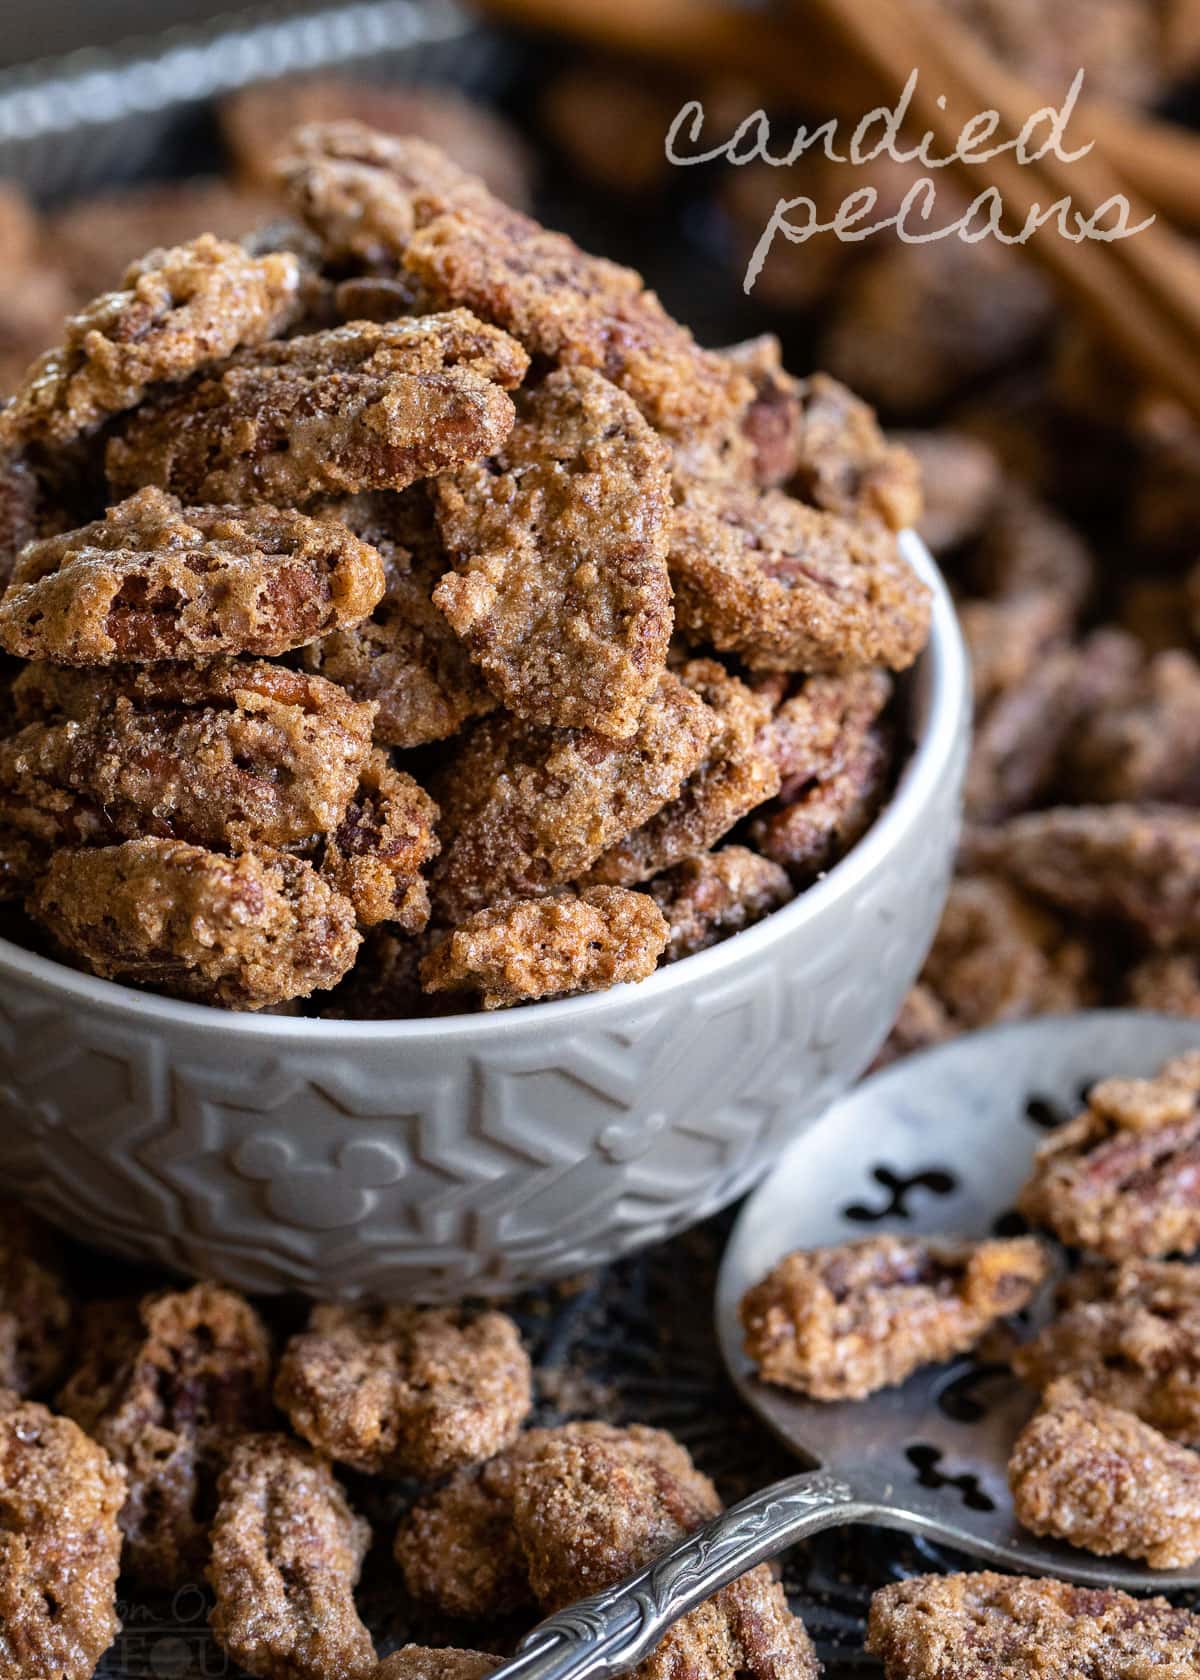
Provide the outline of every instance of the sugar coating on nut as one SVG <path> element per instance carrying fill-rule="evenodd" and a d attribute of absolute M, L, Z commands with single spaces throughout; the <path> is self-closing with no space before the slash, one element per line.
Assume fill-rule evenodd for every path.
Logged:
<path fill-rule="evenodd" d="M 385 593 L 370 617 L 310 645 L 303 654 L 305 667 L 344 687 L 355 699 L 376 704 L 375 738 L 381 745 L 409 748 L 455 735 L 470 719 L 495 709 L 497 703 L 467 651 L 431 598 L 449 564 L 422 485 L 400 493 L 383 492 L 320 506 L 320 511 L 339 518 L 381 553 L 385 570 Z"/>
<path fill-rule="evenodd" d="M 73 1315 L 72 1305 L 55 1263 L 53 1243 L 28 1213 L 13 1204 L 0 1204 L 0 1388 L 21 1395 L 41 1394 L 57 1379 L 69 1354 Z"/>
<path fill-rule="evenodd" d="M 429 917 L 428 888 L 420 871 L 440 850 L 434 829 L 439 813 L 435 803 L 409 774 L 392 769 L 385 753 L 376 750 L 364 764 L 355 794 L 326 841 L 321 875 L 353 905 L 360 927 L 368 928 L 391 921 L 408 934 L 422 931 Z"/>
<path fill-rule="evenodd" d="M 125 1493 L 124 1477 L 105 1452 L 74 1423 L 10 1392 L 0 1390 L 0 1661 L 4 1675 L 12 1680 L 88 1680 L 121 1627 L 116 1612 L 116 1586 L 121 1554 L 121 1533 L 116 1519 Z"/>
<path fill-rule="evenodd" d="M 926 642 L 929 625 L 929 593 L 898 552 L 895 535 L 879 519 L 852 519 L 802 503 L 778 490 L 759 490 L 735 483 L 698 482 L 689 486 L 676 514 L 669 559 L 679 625 L 722 650 L 737 653 L 752 669 L 831 670 L 854 664 L 881 663 L 899 670 L 911 664 Z"/>
<path fill-rule="evenodd" d="M 1132 1414 L 1082 1394 L 1068 1378 L 1052 1384 L 1043 1397 L 1042 1407 L 1018 1437 L 1010 1458 L 1008 1472 L 1016 1519 L 1037 1535 L 1050 1535 L 1102 1556 L 1120 1554 L 1165 1569 L 1188 1567 L 1200 1558 L 1200 1458 L 1191 1450 L 1172 1441 Z"/>
<path fill-rule="evenodd" d="M 513 900 L 479 911 L 457 924 L 421 963 L 421 980 L 425 991 L 478 991 L 485 1009 L 495 1009 L 543 998 L 596 991 L 646 978 L 655 968 L 668 940 L 668 928 L 660 910 L 649 897 L 617 887 L 591 886 L 577 892 L 564 889 L 537 899 Z"/>
<path fill-rule="evenodd" d="M 1132 1413 L 1171 1438 L 1192 1446 L 1200 1445 L 1200 1269 L 1187 1263 L 1133 1261 L 1117 1266 L 1093 1264 L 1076 1273 L 1064 1288 L 1058 1316 L 1012 1356 L 1012 1365 L 1022 1380 L 1043 1391 L 1059 1378 L 1069 1378 L 1079 1392 Z"/>
<path fill-rule="evenodd" d="M 795 461 L 790 478 L 792 491 L 815 506 L 841 515 L 879 518 L 890 529 L 897 532 L 917 524 L 922 510 L 921 476 L 916 461 L 904 446 L 886 441 L 872 409 L 845 386 L 825 373 L 815 373 L 799 383 L 802 422 Z"/>
<path fill-rule="evenodd" d="M 669 937 L 664 959 L 671 962 L 706 948 L 764 918 L 795 896 L 787 872 L 774 862 L 740 845 L 729 845 L 682 862 L 656 876 L 648 888 L 668 923 Z"/>
<path fill-rule="evenodd" d="M 629 886 L 649 879 L 664 869 L 709 850 L 743 818 L 778 791 L 781 779 L 775 759 L 762 737 L 770 715 L 770 705 L 715 660 L 692 660 L 678 669 L 677 677 L 703 700 L 713 719 L 713 732 L 704 761 L 691 774 L 676 797 L 601 855 L 585 876 L 587 882 Z"/>
<path fill-rule="evenodd" d="M 515 413 L 507 390 L 520 383 L 528 363 L 520 344 L 463 309 L 383 323 L 357 322 L 240 353 L 185 390 L 151 399 L 133 414 L 107 448 L 109 480 L 119 494 L 152 484 L 195 502 L 301 504 L 318 496 L 404 488 L 415 480 L 496 451 L 511 430 Z"/>
<path fill-rule="evenodd" d="M 1200 1166 L 1200 1051 L 1172 1060 L 1152 1079 L 1108 1079 L 1091 1088 L 1086 1109 L 1039 1147 L 1031 1175 L 1017 1204 L 1026 1218 L 1053 1231 L 1064 1243 L 1093 1251 L 1110 1260 L 1153 1259 L 1200 1249 L 1200 1206 L 1194 1190 Z"/>
<path fill-rule="evenodd" d="M 823 1400 L 861 1399 L 879 1389 L 901 1383 L 918 1368 L 968 1351 L 994 1322 L 1027 1306 L 1046 1276 L 1049 1262 L 1039 1242 L 1028 1238 L 961 1244 L 887 1235 L 841 1246 L 791 1253 L 744 1296 L 739 1309 L 746 1352 L 764 1379 Z"/>
<path fill-rule="evenodd" d="M 443 851 L 433 870 L 433 899 L 438 917 L 451 923 L 504 897 L 540 895 L 580 877 L 608 846 L 646 821 L 678 794 L 687 777 L 702 764 L 717 721 L 701 699 L 676 677 L 667 672 L 644 709 L 634 736 L 619 743 L 589 731 L 552 729 L 528 725 L 506 714 L 476 724 L 431 785 L 443 815 L 439 830 Z"/>
<path fill-rule="evenodd" d="M 531 1605 L 533 1598 L 524 1555 L 513 1526 L 513 1490 L 516 1471 L 528 1442 L 536 1441 L 541 1432 L 531 1430 L 507 1450 L 483 1464 L 456 1472 L 440 1487 L 420 1498 L 406 1515 L 395 1536 L 394 1553 L 408 1592 L 416 1600 L 459 1618 L 491 1617 Z"/>
<path fill-rule="evenodd" d="M 1160 946 L 1200 941 L 1200 815 L 1188 809 L 1157 805 L 1058 807 L 1015 817 L 994 831 L 972 835 L 966 854 L 974 865 L 999 872 L 1056 907 L 1090 919 L 1103 918 L 1127 924 Z"/>
<path fill-rule="evenodd" d="M 361 255 L 363 228 L 371 230 L 367 248 L 400 260 L 438 302 L 463 305 L 509 331 L 531 351 L 567 367 L 587 367 L 601 371 L 630 394 L 648 420 L 660 430 L 681 434 L 722 422 L 743 407 L 750 388 L 742 375 L 715 353 L 701 350 L 685 327 L 674 321 L 635 271 L 582 252 L 568 237 L 550 231 L 491 196 L 480 182 L 419 142 L 384 140 L 347 124 L 305 131 L 295 160 L 283 167 L 294 201 L 334 251 L 348 243 Z"/>
<path fill-rule="evenodd" d="M 533 1432 L 522 1441 L 513 1484 L 513 1518 L 535 1595 L 544 1607 L 552 1610 L 632 1574 L 722 1509 L 712 1481 L 696 1470 L 687 1452 L 667 1433 L 642 1426 L 620 1428 L 601 1423 L 584 1423 Z"/>
<path fill-rule="evenodd" d="M 893 1584 L 874 1594 L 868 1623 L 867 1650 L 883 1662 L 886 1680 L 1028 1680 L 1031 1674 L 1070 1680 L 1085 1675 L 1096 1680 L 1134 1680 L 1135 1676 L 1182 1680 L 1200 1665 L 1200 1617 L 1157 1598 L 1135 1598 L 1115 1590 L 1077 1587 L 1059 1581 L 982 1573 L 917 1577 Z"/>
<path fill-rule="evenodd" d="M 243 346 L 260 344 L 288 326 L 299 312 L 299 271 L 295 257 L 281 252 L 253 258 L 241 248 L 205 234 L 183 246 L 153 252 L 130 266 L 118 291 L 103 294 L 67 322 L 62 345 L 45 353 L 32 366 L 9 406 L 0 412 L 0 442 L 10 444 L 41 440 L 60 444 L 97 427 L 107 417 L 132 408 L 158 383 L 177 384 Z"/>
<path fill-rule="evenodd" d="M 217 1642 L 246 1672 L 263 1680 L 370 1680 L 377 1661 L 371 1636 L 355 1609 L 354 1590 L 370 1539 L 368 1523 L 354 1513 L 327 1464 L 308 1449 L 281 1435 L 251 1435 L 239 1440 L 219 1481 L 219 1503 L 212 1527 L 212 1556 L 207 1572 L 216 1600 L 209 1620 Z"/>
<path fill-rule="evenodd" d="M 892 772 L 891 733 L 881 715 L 893 691 L 887 672 L 865 669 L 840 675 L 808 676 L 799 692 L 781 701 L 764 733 L 764 744 L 780 769 L 781 783 L 776 803 L 751 818 L 749 838 L 764 855 L 786 868 L 796 884 L 807 884 L 832 865 L 865 833 L 886 799 Z"/>
<path fill-rule="evenodd" d="M 21 730 L 0 742 L 0 810 L 6 822 L 40 840 L 73 846 L 150 835 L 240 850 L 255 845 L 283 847 L 335 829 L 344 821 L 370 754 L 372 709 L 352 701 L 334 684 L 262 661 L 224 661 L 201 667 L 175 665 L 83 671 L 43 665 L 27 666 L 14 685 L 13 700 Z"/>
<path fill-rule="evenodd" d="M 235 1009 L 261 1010 L 335 985 L 352 967 L 360 942 L 353 905 L 327 883 L 307 861 L 280 850 L 229 857 L 188 844 L 150 838 L 93 850 L 61 850 L 53 856 L 30 903 L 32 912 L 67 950 L 85 959 L 96 974 Z"/>
<path fill-rule="evenodd" d="M 210 658 L 225 654 L 277 655 L 302 646 L 341 625 L 354 625 L 373 610 L 384 592 L 384 573 L 379 555 L 339 524 L 280 509 L 182 505 L 172 497 L 150 488 L 109 509 L 104 520 L 26 547 L 0 606 L 0 646 L 18 657 L 87 666 Z"/>
<path fill-rule="evenodd" d="M 453 1648 L 432 1648 L 407 1645 L 383 1660 L 371 1675 L 370 1680 L 484 1680 L 500 1665 L 501 1659 L 487 1654 Z"/>
<path fill-rule="evenodd" d="M 664 667 L 673 619 L 666 561 L 671 505 L 666 449 L 626 394 L 591 369 L 559 369 L 519 406 L 517 423 L 499 455 L 438 480 L 436 498 L 440 528 L 455 569 L 438 584 L 433 597 L 501 700 L 518 715 L 542 724 L 588 727 L 620 739 L 631 735 Z"/>
<path fill-rule="evenodd" d="M 497 1311 L 471 1316 L 458 1310 L 317 1305 L 305 1331 L 290 1339 L 281 1362 L 274 1395 L 298 1433 L 325 1455 L 368 1474 L 433 1478 L 466 1464 L 487 1459 L 511 1444 L 532 1404 L 530 1363 L 513 1321 Z"/>
<path fill-rule="evenodd" d="M 401 138 L 377 132 L 355 121 L 310 122 L 291 137 L 290 149 L 280 158 L 276 174 L 294 211 L 319 237 L 326 260 L 336 266 L 359 265 L 369 270 L 392 267 L 410 242 L 415 228 L 418 201 L 426 215 L 435 204 L 448 204 L 461 195 L 491 202 L 484 186 L 441 149 L 420 138 Z"/>
<path fill-rule="evenodd" d="M 78 1422 L 124 1469 L 129 1489 L 120 1518 L 125 1540 L 124 1566 L 140 1581 L 177 1586 L 202 1565 L 207 1552 L 208 1515 L 219 1470 L 236 1434 L 262 1426 L 269 1413 L 270 1346 L 266 1330 L 254 1310 L 236 1293 L 208 1283 L 188 1289 L 92 1307 L 86 1315 L 80 1361 L 58 1398 L 58 1407 Z"/>

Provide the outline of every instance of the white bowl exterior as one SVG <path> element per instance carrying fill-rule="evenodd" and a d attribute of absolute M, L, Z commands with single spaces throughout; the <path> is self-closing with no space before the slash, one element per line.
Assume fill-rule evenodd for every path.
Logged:
<path fill-rule="evenodd" d="M 718 1210 L 763 1176 L 787 1144 L 848 1088 L 875 1054 L 932 940 L 952 868 L 969 731 L 966 663 L 951 604 L 928 557 L 909 536 L 909 553 L 936 590 L 934 637 L 912 680 L 915 751 L 887 813 L 827 879 L 762 924 L 635 987 L 488 1016 L 399 1023 L 337 1023 L 235 1015 L 148 996 L 74 973 L 0 941 L 0 1185 L 96 1246 L 258 1291 L 297 1289 L 315 1296 L 441 1299 L 497 1294 L 597 1265 L 676 1232 Z"/>

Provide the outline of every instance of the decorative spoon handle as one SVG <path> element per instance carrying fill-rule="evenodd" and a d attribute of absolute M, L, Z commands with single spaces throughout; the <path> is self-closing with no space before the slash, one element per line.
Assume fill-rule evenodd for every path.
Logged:
<path fill-rule="evenodd" d="M 522 1642 L 515 1657 L 495 1673 L 494 1680 L 583 1680 L 627 1671 L 654 1648 L 673 1623 L 731 1581 L 802 1538 L 826 1528 L 879 1518 L 878 1502 L 861 1494 L 841 1477 L 819 1469 L 786 1479 L 747 1499 L 683 1539 L 674 1548 L 624 1582 L 555 1613 L 535 1627 Z"/>

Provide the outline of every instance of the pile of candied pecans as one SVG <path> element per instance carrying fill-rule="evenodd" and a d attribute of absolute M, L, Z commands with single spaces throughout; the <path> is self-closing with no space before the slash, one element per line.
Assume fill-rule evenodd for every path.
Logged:
<path fill-rule="evenodd" d="M 56 953 L 111 978 L 234 1009 L 276 1009 L 323 991 L 331 1014 L 389 1018 L 481 1003 L 486 1009 L 636 980 L 767 915 L 829 867 L 870 824 L 892 782 L 891 675 L 916 659 L 928 634 L 928 596 L 896 545 L 921 508 L 916 462 L 882 437 L 869 410 L 830 378 L 792 379 L 769 337 L 723 352 L 703 351 L 631 271 L 591 256 L 502 202 L 435 147 L 340 123 L 302 130 L 277 170 L 294 217 L 237 246 L 207 235 L 133 263 L 122 284 L 69 318 L 60 344 L 37 359 L 0 413 L 0 650 L 21 664 L 11 677 L 0 757 L 0 880 Z"/>
<path fill-rule="evenodd" d="M 65 1281 L 60 1256 L 45 1232 L 11 1208 L 0 1207 L 0 1650 L 6 1680 L 88 1680 L 118 1631 L 116 1590 L 182 1592 L 211 1587 L 210 1633 L 243 1674 L 281 1680 L 484 1680 L 500 1659 L 461 1647 L 474 1638 L 494 1650 L 511 1643 L 513 1613 L 533 1619 L 634 1571 L 723 1508 L 713 1484 L 665 1430 L 596 1420 L 530 1428 L 536 1377 L 515 1321 L 501 1311 L 316 1304 L 305 1325 L 278 1339 L 253 1304 L 235 1291 L 208 1283 L 79 1306 Z M 809 1637 L 766 1564 L 728 1585 L 674 1627 L 638 1671 L 647 1680 L 700 1672 L 716 1680 L 816 1680 L 819 1669 Z M 404 1597 L 430 1627 L 450 1627 L 440 1649 L 409 1645 L 380 1661 L 359 1594 L 361 1568 L 373 1539 L 386 1555 L 375 1557 L 391 1603 Z"/>

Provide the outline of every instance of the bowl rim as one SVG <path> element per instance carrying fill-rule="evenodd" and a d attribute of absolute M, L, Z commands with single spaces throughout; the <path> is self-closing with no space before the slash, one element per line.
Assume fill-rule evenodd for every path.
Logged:
<path fill-rule="evenodd" d="M 417 1044 L 517 1036 L 521 1032 L 603 1022 L 605 1014 L 624 1014 L 634 999 L 648 1009 L 725 969 L 751 961 L 773 944 L 797 933 L 834 903 L 847 897 L 881 864 L 905 831 L 920 822 L 942 779 L 950 773 L 969 709 L 968 659 L 951 597 L 936 563 L 918 535 L 912 529 L 899 534 L 902 552 L 931 591 L 930 635 L 917 666 L 927 684 L 922 729 L 903 768 L 892 797 L 865 835 L 829 872 L 780 909 L 731 938 L 660 969 L 640 982 L 619 984 L 603 992 L 541 1002 L 530 1008 L 390 1021 L 343 1021 L 224 1010 L 214 1006 L 178 1000 L 80 972 L 0 937 L 0 978 L 18 979 L 39 992 L 90 1010 L 135 1020 L 147 1027 L 188 1029 L 263 1043 L 274 1040 L 295 1049 Z"/>

